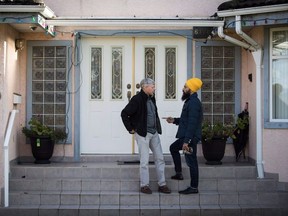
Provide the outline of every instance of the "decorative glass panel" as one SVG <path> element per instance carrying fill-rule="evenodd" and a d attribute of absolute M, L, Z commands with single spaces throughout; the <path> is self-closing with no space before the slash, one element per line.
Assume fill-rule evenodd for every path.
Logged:
<path fill-rule="evenodd" d="M 44 51 L 43 53 L 44 47 L 40 46 L 42 47 L 35 46 L 34 48 L 33 46 L 32 52 L 32 56 L 35 57 L 43 57 Z"/>
<path fill-rule="evenodd" d="M 66 130 L 66 75 L 67 67 L 66 63 L 67 55 L 67 48 L 64 46 L 36 46 L 32 48 L 32 116 L 37 117 L 40 121 L 49 126 L 54 128 L 58 128 Z"/>
<path fill-rule="evenodd" d="M 66 59 L 64 58 L 57 58 L 56 61 L 56 68 L 66 68 Z"/>
<path fill-rule="evenodd" d="M 55 55 L 55 51 L 54 47 L 45 47 L 45 57 L 54 57 Z"/>
<path fill-rule="evenodd" d="M 145 78 L 150 78 L 154 80 L 155 80 L 155 48 L 145 48 Z"/>
<path fill-rule="evenodd" d="M 45 70 L 44 72 L 45 76 L 45 80 L 54 80 L 54 70 Z"/>
<path fill-rule="evenodd" d="M 122 75 L 123 66 L 122 68 L 123 63 L 122 56 L 122 48 L 112 48 L 112 99 L 122 99 Z"/>
<path fill-rule="evenodd" d="M 102 97 L 102 82 L 101 84 L 102 76 L 102 48 L 91 48 L 91 99 L 101 99 Z"/>
<path fill-rule="evenodd" d="M 234 123 L 235 97 L 235 74 L 234 64 L 235 60 L 234 47 L 210 46 L 201 47 L 201 77 L 203 81 L 203 85 L 201 91 L 201 97 L 203 105 L 204 121 L 208 121 L 213 124 L 217 122 L 224 123 Z"/>
<path fill-rule="evenodd" d="M 176 99 L 176 48 L 166 48 L 165 51 L 166 54 L 165 59 L 165 66 L 166 64 L 165 71 L 165 88 L 166 86 L 165 93 L 165 98 L 168 99 Z"/>
<path fill-rule="evenodd" d="M 43 72 L 44 71 L 35 69 L 33 70 L 32 71 L 32 79 L 35 80 L 42 80 L 43 78 Z"/>
<path fill-rule="evenodd" d="M 55 60 L 52 58 L 48 58 L 44 59 L 44 67 L 47 68 L 54 68 L 55 66 Z"/>

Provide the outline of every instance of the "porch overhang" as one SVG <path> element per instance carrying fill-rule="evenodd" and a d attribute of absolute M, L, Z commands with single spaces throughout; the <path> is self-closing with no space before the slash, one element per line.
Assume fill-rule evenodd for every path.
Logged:
<path fill-rule="evenodd" d="M 47 6 L 45 5 L 0 5 L 0 13 L 38 13 L 42 15 L 43 17 L 51 19 L 52 18 L 56 17 L 55 13 Z"/>
<path fill-rule="evenodd" d="M 126 26 L 131 27 L 182 27 L 192 29 L 193 26 L 210 27 L 216 27 L 224 25 L 224 21 L 219 19 L 213 18 L 82 18 L 84 17 L 78 18 L 64 18 L 59 17 L 47 20 L 47 24 L 55 26 L 72 26 L 79 27 L 77 26 L 86 27 L 92 27 L 90 26 L 97 27 L 122 27 Z"/>
<path fill-rule="evenodd" d="M 274 5 L 257 7 L 243 8 L 239 9 L 235 9 L 219 11 L 218 10 L 217 15 L 220 17 L 229 17 L 233 16 L 234 17 L 238 15 L 243 15 L 262 14 L 271 13 L 275 12 L 286 11 L 288 10 L 288 4 L 277 4 L 279 5 Z"/>
<path fill-rule="evenodd" d="M 50 34 L 51 36 L 55 36 L 54 27 L 55 26 L 47 24 L 46 20 L 53 18 L 56 16 L 52 10 L 48 7 L 44 5 L 0 5 L 0 23 L 4 23 L 9 24 L 21 32 L 26 32 L 30 31 L 37 32 L 42 32 Z"/>

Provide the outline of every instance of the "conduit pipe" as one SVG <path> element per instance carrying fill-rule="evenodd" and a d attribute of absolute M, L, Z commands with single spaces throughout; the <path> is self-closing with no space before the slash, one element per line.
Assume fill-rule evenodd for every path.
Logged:
<path fill-rule="evenodd" d="M 219 37 L 231 43 L 235 44 L 251 51 L 256 51 L 256 49 L 252 46 L 251 45 L 244 42 L 238 40 L 225 34 L 224 35 L 223 26 L 219 26 L 218 29 L 218 33 Z"/>

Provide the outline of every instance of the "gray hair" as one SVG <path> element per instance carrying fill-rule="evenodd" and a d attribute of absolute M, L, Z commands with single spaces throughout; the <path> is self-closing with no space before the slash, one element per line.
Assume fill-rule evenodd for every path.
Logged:
<path fill-rule="evenodd" d="M 147 85 L 155 85 L 155 81 L 153 79 L 149 78 L 146 78 L 142 80 L 141 79 L 140 86 L 142 90 L 144 86 Z"/>

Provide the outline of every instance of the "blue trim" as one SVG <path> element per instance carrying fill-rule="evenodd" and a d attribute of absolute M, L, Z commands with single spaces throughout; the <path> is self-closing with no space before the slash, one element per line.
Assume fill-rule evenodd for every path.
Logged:
<path fill-rule="evenodd" d="M 270 89 L 270 40 L 270 30 L 271 28 L 265 28 L 264 31 L 264 54 L 263 58 L 264 72 L 264 96 L 263 94 L 264 102 L 264 128 L 271 129 L 287 129 L 288 127 L 288 122 L 270 122 L 270 93 L 269 95 Z M 275 25 L 273 28 L 276 28 Z M 281 28 L 281 27 L 282 26 L 278 27 Z"/>
<path fill-rule="evenodd" d="M 80 161 L 80 108 L 81 110 L 80 101 L 80 93 L 81 79 L 81 75 L 80 62 L 78 61 L 81 57 L 81 53 L 78 41 L 80 38 L 80 37 L 76 35 L 75 40 L 75 57 L 74 55 L 75 69 L 74 79 L 75 85 L 75 91 L 76 91 L 74 95 L 74 108 L 75 112 L 74 119 L 74 126 L 75 124 L 74 131 L 74 160 L 76 161 Z M 78 127 L 75 126 L 77 125 Z"/>
<path fill-rule="evenodd" d="M 74 30 L 75 34 L 81 37 L 84 36 L 92 37 L 99 36 L 131 36 L 129 37 L 136 36 L 179 36 L 192 40 L 192 30 Z"/>
<path fill-rule="evenodd" d="M 187 78 L 188 78 L 192 77 L 192 69 L 193 71 L 192 67 L 193 59 L 192 61 L 193 56 L 192 55 L 193 45 L 192 40 L 187 40 Z"/>

